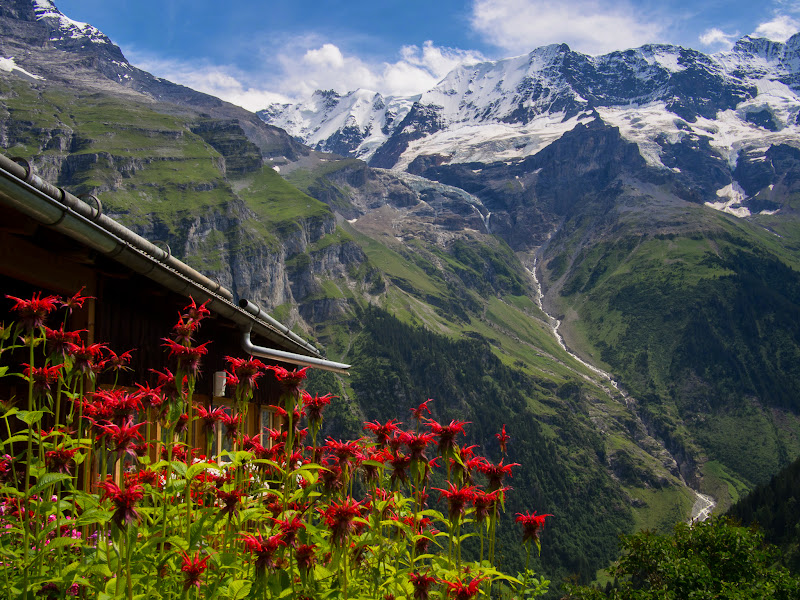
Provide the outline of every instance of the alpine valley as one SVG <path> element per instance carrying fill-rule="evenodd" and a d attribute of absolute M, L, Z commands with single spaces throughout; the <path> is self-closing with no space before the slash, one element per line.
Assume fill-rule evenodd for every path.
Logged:
<path fill-rule="evenodd" d="M 552 514 L 536 570 L 557 581 L 572 573 L 587 583 L 616 556 L 619 533 L 646 528 L 664 530 L 713 503 L 719 513 L 800 454 L 800 35 L 781 43 L 745 37 L 729 52 L 709 56 L 687 48 L 653 45 L 592 58 L 555 44 L 519 57 L 457 68 L 427 93 L 408 98 L 386 98 L 367 90 L 317 92 L 306 104 L 270 106 L 256 114 L 136 69 L 104 33 L 62 15 L 50 0 L 1 0 L 0 5 L 0 144 L 7 155 L 27 157 L 40 177 L 72 192 L 101 197 L 105 212 L 150 240 L 167 243 L 175 255 L 325 347 L 328 358 L 354 364 L 350 378 L 315 372 L 309 389 L 341 396 L 325 423 L 330 436 L 358 435 L 364 420 L 408 417 L 409 408 L 430 397 L 435 418 L 470 420 L 468 441 L 496 451 L 495 435 L 505 422 L 510 438 L 509 459 L 516 463 L 506 518 L 527 507 Z M 521 569 L 514 527 L 507 523 L 501 542 L 508 567 Z"/>

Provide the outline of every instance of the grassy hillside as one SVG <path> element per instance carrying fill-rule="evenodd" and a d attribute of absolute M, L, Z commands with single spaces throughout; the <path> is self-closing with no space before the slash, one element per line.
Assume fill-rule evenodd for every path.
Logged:
<path fill-rule="evenodd" d="M 738 496 L 742 488 L 763 481 L 800 453 L 798 389 L 800 385 L 800 275 L 794 252 L 758 227 L 700 206 L 684 205 L 684 215 L 665 226 L 644 230 L 620 210 L 605 227 L 571 223 L 549 249 L 545 271 L 559 291 L 551 300 L 567 316 L 565 327 L 570 343 L 617 373 L 632 395 L 642 402 L 654 428 L 673 444 L 701 462 L 711 460 L 720 467 L 706 469 L 708 486 L 725 506 Z M 591 243 L 574 243 L 589 238 Z"/>

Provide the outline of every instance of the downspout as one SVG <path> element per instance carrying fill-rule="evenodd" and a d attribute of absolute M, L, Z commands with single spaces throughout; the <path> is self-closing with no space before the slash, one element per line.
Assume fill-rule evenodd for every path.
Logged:
<path fill-rule="evenodd" d="M 276 320 L 258 306 L 246 299 L 240 299 L 239 303 L 239 307 L 251 315 L 268 323 L 274 327 L 286 336 L 301 346 L 316 354 L 320 353 L 318 349 L 308 342 L 300 337 L 283 324 Z"/>
<path fill-rule="evenodd" d="M 242 341 L 242 348 L 248 354 L 262 358 L 272 359 L 302 366 L 309 366 L 349 375 L 350 365 L 283 351 L 254 345 L 251 341 L 250 336 L 250 330 L 243 332 Z"/>

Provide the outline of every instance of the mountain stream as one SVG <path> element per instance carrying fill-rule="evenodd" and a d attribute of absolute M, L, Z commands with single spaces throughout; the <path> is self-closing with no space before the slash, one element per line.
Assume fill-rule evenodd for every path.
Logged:
<path fill-rule="evenodd" d="M 538 307 L 547 318 L 553 334 L 559 345 L 568 355 L 595 374 L 599 376 L 621 396 L 627 407 L 633 412 L 635 403 L 623 389 L 621 389 L 611 374 L 587 362 L 570 350 L 566 345 L 562 336 L 559 331 L 561 321 L 546 311 L 543 304 L 543 296 L 542 287 L 537 275 L 538 257 L 534 257 L 532 268 L 526 268 L 535 284 L 536 293 L 535 300 Z M 696 499 L 691 512 L 689 524 L 709 519 L 717 502 L 711 496 L 703 494 L 692 488 L 684 481 L 685 485 L 694 493 Z M 599 384 L 610 397 L 616 395 L 605 385 Z M 663 448 L 668 451 L 659 441 Z"/>

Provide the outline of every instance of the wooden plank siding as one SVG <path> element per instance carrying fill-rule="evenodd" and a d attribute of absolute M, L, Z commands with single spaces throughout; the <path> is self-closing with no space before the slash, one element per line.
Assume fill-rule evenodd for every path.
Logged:
<path fill-rule="evenodd" d="M 88 249 L 76 240 L 43 226 L 13 210 L 4 208 L 0 213 L 0 323 L 8 324 L 16 319 L 10 308 L 13 304 L 6 295 L 29 299 L 35 292 L 69 297 L 84 287 L 83 294 L 96 297 L 71 315 L 66 324 L 68 330 L 87 330 L 82 336 L 87 343 L 105 343 L 118 354 L 132 349 L 131 370 L 99 375 L 98 387 L 117 385 L 133 390 L 136 383 L 155 385 L 156 379 L 153 370 L 175 369 L 163 344 L 189 299 L 167 289 L 105 256 Z M 207 407 L 232 404 L 230 397 L 212 397 L 214 373 L 227 369 L 226 356 L 246 357 L 241 345 L 242 332 L 237 324 L 214 314 L 204 320 L 197 334 L 196 343 L 209 342 L 208 353 L 202 360 L 194 402 Z M 264 425 L 272 423 L 271 406 L 279 400 L 280 386 L 269 370 L 260 380 L 249 409 L 247 422 L 242 429 L 248 435 L 259 433 Z M 0 400 L 27 397 L 27 383 L 16 377 L 0 377 Z M 4 355 L 4 364 L 18 366 L 29 361 L 16 350 L 13 355 Z M 192 444 L 201 450 L 207 447 L 203 432 L 196 431 Z M 54 424 L 54 417 L 47 414 L 40 427 L 47 429 Z M 64 423 L 69 406 L 64 401 L 60 423 Z M 215 454 L 225 443 L 217 438 L 213 445 Z M 266 408 L 266 423 L 262 423 L 262 408 Z M 58 329 L 61 321 L 47 324 Z M 96 469 L 96 462 L 93 458 L 88 461 Z M 157 459 L 153 450 L 150 458 Z"/>

